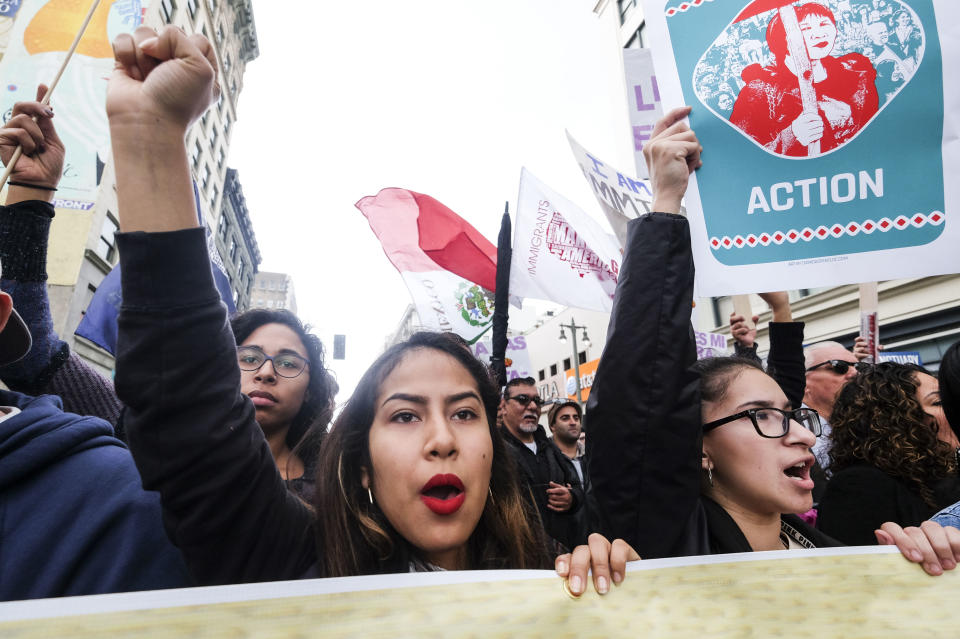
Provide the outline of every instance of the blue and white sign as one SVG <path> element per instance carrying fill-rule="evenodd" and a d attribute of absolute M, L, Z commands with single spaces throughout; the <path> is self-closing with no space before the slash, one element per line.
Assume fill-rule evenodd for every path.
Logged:
<path fill-rule="evenodd" d="M 909 364 L 922 365 L 921 357 L 919 352 L 880 352 L 878 355 L 878 363 L 891 362 L 903 364 Z"/>
<path fill-rule="evenodd" d="M 694 106 L 689 120 L 704 148 L 704 165 L 692 180 L 685 202 L 692 224 L 699 294 L 709 296 L 842 284 L 958 272 L 955 248 L 960 240 L 960 224 L 947 222 L 960 201 L 960 185 L 944 178 L 960 171 L 960 147 L 957 142 L 960 96 L 954 80 L 960 55 L 960 3 L 944 0 L 646 0 L 644 6 L 664 110 L 683 104 Z"/>

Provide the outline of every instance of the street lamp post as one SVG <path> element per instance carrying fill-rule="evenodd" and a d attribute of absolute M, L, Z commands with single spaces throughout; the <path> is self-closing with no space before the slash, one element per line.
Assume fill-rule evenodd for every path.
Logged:
<path fill-rule="evenodd" d="M 583 402 L 579 366 L 579 353 L 577 343 L 576 329 L 583 329 L 582 338 L 585 347 L 589 348 L 591 343 L 586 331 L 586 326 L 575 325 L 575 321 L 571 316 L 571 324 L 560 324 L 561 329 L 559 339 L 560 343 L 566 343 L 567 339 L 564 329 L 569 328 L 571 332 L 572 340 L 576 395 L 576 401 L 582 406 Z"/>

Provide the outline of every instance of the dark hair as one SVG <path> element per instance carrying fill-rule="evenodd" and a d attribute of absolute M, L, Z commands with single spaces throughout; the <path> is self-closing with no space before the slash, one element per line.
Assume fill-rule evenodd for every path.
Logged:
<path fill-rule="evenodd" d="M 783 64 L 785 58 L 789 52 L 787 43 L 786 32 L 778 11 L 771 19 L 766 30 L 766 41 L 778 64 Z M 836 19 L 832 11 L 826 6 L 814 2 L 810 2 L 795 8 L 798 23 L 810 15 L 820 16 L 828 18 L 836 25 Z"/>
<path fill-rule="evenodd" d="M 291 423 L 286 436 L 286 445 L 306 463 L 315 459 L 319 449 L 319 445 L 332 414 L 332 406 L 334 382 L 325 368 L 324 349 L 320 339 L 291 312 L 285 309 L 252 309 L 233 316 L 230 321 L 236 342 L 240 346 L 256 329 L 269 324 L 281 324 L 295 332 L 305 347 L 309 364 L 309 381 L 303 405 Z"/>
<path fill-rule="evenodd" d="M 519 377 L 511 379 L 507 382 L 504 388 L 503 393 L 503 397 L 506 398 L 507 396 L 506 392 L 509 388 L 517 386 L 524 385 L 536 386 L 536 380 L 532 377 Z"/>
<path fill-rule="evenodd" d="M 956 466 L 951 447 L 938 439 L 937 431 L 929 425 L 929 418 L 916 396 L 919 385 L 917 374 L 931 374 L 921 366 L 888 362 L 875 365 L 863 370 L 841 388 L 831 414 L 831 429 L 830 468 L 835 472 L 854 465 L 866 463 L 894 477 L 904 480 L 932 507 L 936 507 L 932 487 L 939 480 L 955 472 Z"/>
<path fill-rule="evenodd" d="M 948 348 L 941 361 L 938 375 L 939 387 L 943 410 L 949 424 L 954 433 L 960 438 L 960 340 Z"/>
<path fill-rule="evenodd" d="M 322 444 L 316 481 L 317 550 L 321 575 L 327 577 L 407 571 L 410 563 L 423 564 L 415 549 L 397 532 L 377 505 L 370 504 L 361 480 L 362 468 L 371 468 L 369 433 L 376 411 L 376 402 L 382 383 L 411 350 L 428 349 L 447 354 L 457 360 L 475 380 L 486 414 L 493 451 L 489 497 L 477 526 L 467 541 L 469 569 L 505 568 L 542 568 L 550 566 L 539 517 L 522 498 L 513 462 L 495 425 L 499 396 L 488 369 L 461 343 L 446 333 L 418 332 L 402 343 L 392 346 L 368 369 Z"/>
<path fill-rule="evenodd" d="M 751 358 L 735 357 L 710 357 L 698 360 L 693 367 L 693 371 L 700 376 L 700 393 L 701 401 L 714 403 L 723 400 L 731 383 L 746 369 L 754 369 L 767 374 L 759 363 Z"/>

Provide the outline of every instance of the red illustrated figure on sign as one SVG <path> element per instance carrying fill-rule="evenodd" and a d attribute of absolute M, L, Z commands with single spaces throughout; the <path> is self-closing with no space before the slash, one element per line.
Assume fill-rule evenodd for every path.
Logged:
<path fill-rule="evenodd" d="M 773 65 L 751 64 L 742 71 L 744 86 L 739 93 L 730 117 L 731 122 L 771 152 L 782 155 L 798 157 L 816 156 L 840 146 L 853 138 L 878 111 L 878 96 L 875 84 L 876 72 L 870 60 L 858 52 L 835 57 L 831 56 L 837 39 L 836 20 L 832 11 L 823 5 L 811 2 L 794 8 L 796 20 L 785 26 L 783 10 L 774 14 L 766 29 L 766 40 L 774 59 Z"/>

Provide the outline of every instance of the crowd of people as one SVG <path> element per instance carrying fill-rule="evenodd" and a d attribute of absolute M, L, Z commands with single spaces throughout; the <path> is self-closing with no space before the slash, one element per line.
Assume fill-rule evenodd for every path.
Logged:
<path fill-rule="evenodd" d="M 689 175 L 701 166 L 699 141 L 684 122 L 690 108 L 672 110 L 657 125 L 646 149 L 657 211 L 631 221 L 605 349 L 585 411 L 573 400 L 551 405 L 547 417 L 551 438 L 540 422 L 544 403 L 532 378 L 515 379 L 499 389 L 488 367 L 455 334 L 422 332 L 388 349 L 373 363 L 334 419 L 335 386 L 320 341 L 290 312 L 253 310 L 228 318 L 212 278 L 203 227 L 198 227 L 184 133 L 217 97 L 217 60 L 207 39 L 171 27 L 118 36 L 107 102 L 117 180 L 122 297 L 115 381 L 104 379 L 78 359 L 54 333 L 45 289 L 47 236 L 64 155 L 51 109 L 36 102 L 19 103 L 0 133 L 0 152 L 5 163 L 23 145 L 0 216 L 0 377 L 10 390 L 0 391 L 0 599 L 6 600 L 203 585 L 437 570 L 555 568 L 574 597 L 592 585 L 602 595 L 626 577 L 625 563 L 636 559 L 868 544 L 891 544 L 933 576 L 960 562 L 958 454 L 960 425 L 960 343 L 949 350 L 936 377 L 919 367 L 891 364 L 863 365 L 858 355 L 830 342 L 803 347 L 803 323 L 793 321 L 786 293 L 763 294 L 773 313 L 766 368 L 756 353 L 755 332 L 739 315 L 731 317 L 737 355 L 697 361 L 690 320 L 694 273 L 688 222 L 679 212 Z M 586 451 L 580 446 L 584 423 L 590 428 Z"/>

